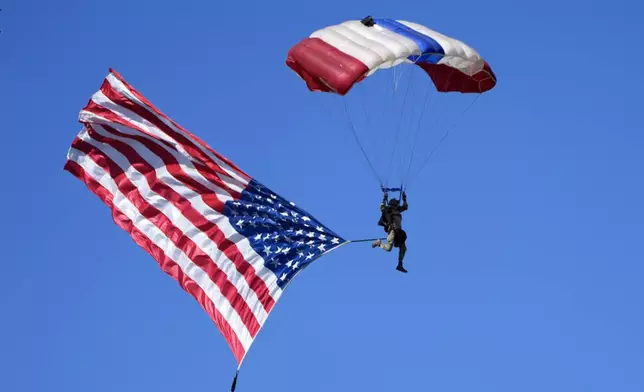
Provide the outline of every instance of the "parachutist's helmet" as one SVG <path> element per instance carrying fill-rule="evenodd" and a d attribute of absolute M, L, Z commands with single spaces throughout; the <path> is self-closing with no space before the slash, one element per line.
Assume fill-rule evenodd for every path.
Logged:
<path fill-rule="evenodd" d="M 389 206 L 396 207 L 399 205 L 399 200 L 397 199 L 391 199 L 389 202 Z"/>

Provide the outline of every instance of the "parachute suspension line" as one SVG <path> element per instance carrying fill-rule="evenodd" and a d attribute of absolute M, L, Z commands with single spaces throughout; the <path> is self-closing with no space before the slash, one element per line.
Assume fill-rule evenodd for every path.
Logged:
<path fill-rule="evenodd" d="M 396 102 L 396 87 L 398 71 L 397 67 L 392 67 L 393 80 L 391 81 L 391 85 L 387 83 L 372 84 L 370 93 L 365 96 L 360 96 L 363 104 L 367 97 L 373 99 L 373 118 L 369 118 L 369 127 L 374 126 L 378 129 L 385 129 L 392 125 L 387 115 L 390 110 L 389 108 L 394 107 Z M 389 146 L 392 141 L 393 135 L 390 131 L 384 134 L 378 132 L 374 138 L 373 159 L 378 165 L 379 172 L 384 176 L 384 172 L 387 167 L 382 167 L 386 162 L 388 150 L 382 146 Z M 387 186 L 388 179 L 385 179 L 384 187 Z"/>
<path fill-rule="evenodd" d="M 360 100 L 367 124 L 368 129 L 371 129 L 372 127 L 369 115 L 369 112 L 366 107 L 363 99 Z"/>
<path fill-rule="evenodd" d="M 344 108 L 347 119 L 349 123 L 355 139 L 359 147 L 362 152 L 365 159 L 369 165 L 376 179 L 381 187 L 383 186 L 382 180 L 378 175 L 373 165 L 369 159 L 360 141 L 355 128 L 355 125 L 351 119 L 348 109 L 346 99 L 343 97 Z"/>
<path fill-rule="evenodd" d="M 373 128 L 372 126 L 373 122 L 370 116 L 370 110 L 368 110 L 366 104 L 365 106 L 365 101 L 364 97 L 360 96 L 359 100 L 362 107 L 365 118 L 367 130 L 372 130 Z M 378 145 L 381 141 L 376 138 L 371 137 L 367 137 L 367 141 L 370 143 L 366 143 L 370 151 L 378 151 Z M 373 153 L 372 156 L 374 162 L 378 162 L 378 154 Z M 367 134 L 370 135 L 369 131 Z M 381 184 L 382 186 L 382 181 Z"/>
<path fill-rule="evenodd" d="M 409 160 L 409 163 L 407 171 L 404 177 L 404 183 L 407 183 L 408 178 L 411 171 L 411 168 L 416 149 L 417 143 L 418 138 L 420 134 L 420 130 L 427 103 L 431 89 L 432 83 L 428 83 L 428 87 L 420 117 L 418 123 L 416 131 L 416 135 L 411 156 Z M 443 89 L 445 89 L 455 69 L 451 69 L 450 73 L 446 79 L 444 84 Z M 440 94 L 437 93 L 433 98 L 431 106 L 434 106 L 435 102 L 437 98 Z M 433 128 L 437 125 L 438 121 L 438 116 L 436 116 L 431 128 Z"/>
<path fill-rule="evenodd" d="M 398 135 L 399 137 L 401 127 L 400 127 L 402 119 L 407 98 L 411 84 L 411 76 L 409 80 L 403 101 L 401 111 L 398 122 L 397 122 L 395 138 L 394 141 L 391 155 L 387 166 L 388 170 L 386 181 L 387 186 L 391 175 L 392 164 L 396 149 L 398 141 Z"/>
<path fill-rule="evenodd" d="M 401 142 L 400 164 L 398 177 L 400 180 L 401 196 L 402 198 L 402 189 L 404 184 L 405 164 L 407 157 L 409 157 L 409 151 L 411 147 L 413 150 L 413 143 L 410 143 L 413 137 L 414 123 L 418 110 L 420 110 L 421 115 L 425 107 L 415 104 L 410 106 L 408 122 L 404 125 L 408 135 L 404 137 L 404 146 Z M 417 88 L 417 85 L 423 86 L 423 83 L 416 83 L 415 80 L 411 88 L 411 102 L 418 102 L 417 95 L 422 95 L 422 89 Z M 414 67 L 410 72 L 410 79 L 416 76 L 416 72 L 420 72 L 420 67 Z"/>
<path fill-rule="evenodd" d="M 393 66 L 392 69 L 393 78 L 392 83 L 392 87 L 390 90 L 385 83 L 385 87 L 382 93 L 382 106 L 379 111 L 379 118 L 376 123 L 379 128 L 385 128 L 389 126 L 388 121 L 387 123 L 385 114 L 387 111 L 386 109 L 395 105 L 398 82 L 399 81 L 397 76 L 399 72 L 397 67 Z M 383 162 L 385 160 L 386 152 L 382 151 L 385 149 L 375 149 L 378 151 L 377 158 L 379 162 L 381 157 Z M 388 145 L 391 143 L 390 137 L 383 137 L 381 144 Z M 388 178 L 385 179 L 384 187 L 389 187 Z M 388 132 L 386 136 L 390 136 Z M 386 171 L 387 167 L 384 168 Z"/>
<path fill-rule="evenodd" d="M 391 155 L 388 161 L 386 183 L 387 185 L 391 177 L 392 165 L 396 151 L 398 148 L 398 142 L 400 134 L 403 117 L 405 113 L 406 104 L 409 99 L 409 94 L 412 83 L 413 75 L 414 71 L 418 69 L 417 65 L 418 61 L 422 58 L 422 54 L 419 54 L 414 61 L 409 61 L 409 65 L 411 68 L 408 82 L 401 108 L 400 115 L 396 124 L 396 130 Z M 397 71 L 397 80 L 395 75 L 394 77 L 395 81 L 393 95 L 394 100 L 393 104 L 395 104 L 395 94 L 401 81 L 403 76 L 406 72 L 403 66 L 399 71 L 397 67 L 393 67 L 395 73 Z M 401 178 L 404 171 L 404 155 L 401 154 L 400 174 Z M 409 117 L 413 117 L 413 108 Z M 412 127 L 411 122 L 414 121 L 410 118 L 410 128 Z"/>
<path fill-rule="evenodd" d="M 394 71 L 394 90 L 397 90 L 399 84 L 402 79 L 403 75 L 405 72 L 404 68 L 398 69 L 398 65 L 393 67 Z M 419 60 L 420 60 L 421 56 L 420 54 L 413 62 L 410 62 L 410 65 L 416 65 Z M 412 67 L 412 71 L 413 73 L 413 69 Z"/>
<path fill-rule="evenodd" d="M 403 184 L 407 183 L 407 181 L 417 146 L 418 139 L 420 134 L 420 130 L 425 111 L 426 111 L 427 103 L 429 101 L 429 97 L 431 90 L 431 83 L 428 82 L 427 85 L 428 87 L 426 92 L 424 101 L 419 118 L 415 133 L 414 140 L 412 147 L 412 151 L 411 155 L 409 159 L 407 170 L 403 178 Z"/>
<path fill-rule="evenodd" d="M 393 90 L 394 92 L 397 90 L 398 82 L 399 81 L 397 77 L 397 67 L 393 67 Z"/>
<path fill-rule="evenodd" d="M 320 102 L 321 108 L 322 106 L 324 113 L 325 111 L 330 120 L 334 121 L 334 117 L 331 110 L 330 111 L 324 103 L 322 99 Z"/>
<path fill-rule="evenodd" d="M 394 91 L 397 91 L 399 85 L 404 73 L 404 69 L 399 69 L 397 65 L 393 67 L 394 73 Z M 413 64 L 415 64 L 418 59 L 412 63 Z"/>
<path fill-rule="evenodd" d="M 382 181 L 375 170 L 366 153 L 358 137 L 355 127 L 354 123 L 349 115 L 346 100 L 343 96 L 342 98 L 345 109 L 346 119 L 347 124 L 348 122 L 348 127 L 351 129 L 355 139 L 362 152 L 370 167 L 377 181 L 382 188 Z M 325 105 L 323 101 L 320 101 L 320 104 L 324 111 L 328 116 L 332 121 L 334 117 L 331 110 Z"/>
<path fill-rule="evenodd" d="M 403 70 L 398 70 L 398 68 L 396 67 L 394 67 L 394 71 L 398 73 L 394 75 L 394 91 L 397 91 L 404 72 Z"/>
<path fill-rule="evenodd" d="M 440 140 L 435 148 L 431 150 L 416 173 L 412 179 L 413 180 L 418 176 L 426 164 L 441 145 L 446 138 L 448 137 L 451 132 L 456 126 L 458 121 L 460 121 L 469 110 L 478 100 L 482 94 L 477 94 L 475 98 L 463 111 L 458 118 L 452 124 L 448 129 Z"/>

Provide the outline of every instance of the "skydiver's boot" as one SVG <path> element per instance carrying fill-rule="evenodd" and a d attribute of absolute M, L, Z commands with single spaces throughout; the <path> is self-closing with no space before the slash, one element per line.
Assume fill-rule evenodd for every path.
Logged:
<path fill-rule="evenodd" d="M 403 265 L 402 261 L 399 261 L 397 266 L 396 269 L 396 270 L 400 271 L 404 273 L 405 273 L 409 272 L 403 267 Z"/>
<path fill-rule="evenodd" d="M 372 243 L 372 248 L 375 248 L 380 246 L 381 245 L 381 241 L 380 240 L 376 240 L 376 241 Z"/>

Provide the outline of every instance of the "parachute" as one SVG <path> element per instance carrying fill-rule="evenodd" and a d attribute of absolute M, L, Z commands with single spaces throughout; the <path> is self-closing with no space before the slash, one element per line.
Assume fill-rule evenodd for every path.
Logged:
<path fill-rule="evenodd" d="M 440 124 L 440 117 L 447 116 L 452 108 L 433 109 L 431 117 L 423 116 L 433 94 L 432 104 L 449 93 L 476 97 L 460 112 L 462 117 L 480 95 L 494 88 L 497 82 L 496 76 L 487 62 L 471 47 L 460 41 L 413 22 L 367 16 L 361 20 L 351 20 L 317 30 L 291 48 L 288 53 L 286 63 L 306 84 L 309 91 L 331 93 L 320 102 L 324 108 L 340 99 L 344 107 L 339 108 L 382 189 L 389 186 L 392 172 L 399 172 L 390 185 L 404 187 L 408 182 L 413 164 L 417 163 L 417 175 L 456 124 L 456 120 L 449 119 Z M 429 132 L 445 126 L 443 138 L 432 141 L 440 132 Z M 425 148 L 426 160 L 417 162 L 413 160 Z M 409 78 L 406 88 L 400 88 L 403 75 Z M 367 153 L 364 142 L 372 144 L 371 153 Z M 355 98 L 361 103 L 354 105 L 349 98 Z M 415 91 L 423 88 L 427 89 L 423 95 Z M 378 70 L 389 70 L 384 75 Z M 362 128 L 362 139 L 358 134 Z"/>

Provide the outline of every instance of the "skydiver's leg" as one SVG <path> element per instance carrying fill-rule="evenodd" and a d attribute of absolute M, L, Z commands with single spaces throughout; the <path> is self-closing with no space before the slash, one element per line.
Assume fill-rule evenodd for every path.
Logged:
<path fill-rule="evenodd" d="M 407 273 L 407 271 L 403 266 L 403 260 L 407 249 L 406 246 L 405 242 L 404 242 L 400 244 L 399 249 L 399 259 L 398 263 L 397 270 L 402 272 Z"/>
<path fill-rule="evenodd" d="M 385 250 L 385 251 L 390 252 L 393 246 L 394 239 L 395 235 L 395 231 L 391 230 L 388 234 L 386 243 L 384 243 L 380 240 L 376 240 L 372 245 L 372 247 L 379 247 Z"/>
<path fill-rule="evenodd" d="M 406 249 L 406 244 L 403 242 L 399 247 L 399 262 L 402 264 L 407 248 Z"/>
<path fill-rule="evenodd" d="M 386 243 L 382 243 L 381 242 L 380 247 L 389 253 L 392 249 L 393 245 L 395 236 L 395 230 L 391 230 L 388 234 Z"/>

